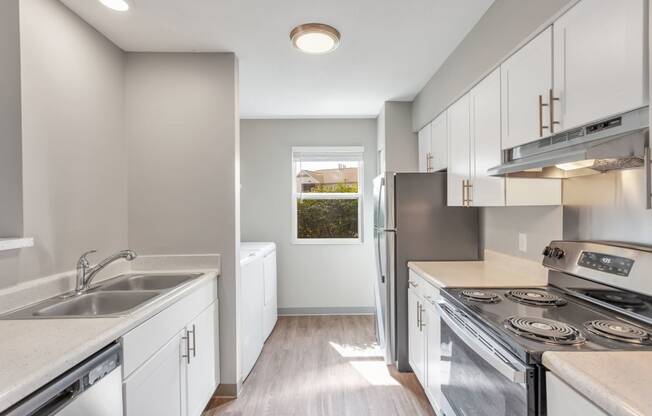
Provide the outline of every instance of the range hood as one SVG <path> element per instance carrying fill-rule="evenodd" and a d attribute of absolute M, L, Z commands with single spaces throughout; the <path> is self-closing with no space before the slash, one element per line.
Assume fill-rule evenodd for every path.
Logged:
<path fill-rule="evenodd" d="M 607 118 L 579 127 L 571 129 L 516 147 L 503 151 L 503 164 L 487 170 L 491 176 L 565 178 L 615 170 L 641 167 L 645 165 L 646 150 L 649 146 L 649 109 L 647 106 Z"/>

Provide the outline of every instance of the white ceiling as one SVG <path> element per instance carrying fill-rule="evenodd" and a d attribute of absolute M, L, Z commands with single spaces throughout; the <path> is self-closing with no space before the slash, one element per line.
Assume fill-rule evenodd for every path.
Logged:
<path fill-rule="evenodd" d="M 241 116 L 245 118 L 270 117 L 285 117 L 376 116 L 385 100 L 411 100 L 490 6 L 493 0 L 175 0 L 132 0 L 132 9 L 125 13 L 111 11 L 95 0 L 60 0 L 125 51 L 234 51 L 239 58 Z M 288 34 L 297 24 L 317 22 L 333 25 L 342 33 L 342 43 L 336 51 L 328 55 L 314 56 L 303 54 L 293 48 Z"/>

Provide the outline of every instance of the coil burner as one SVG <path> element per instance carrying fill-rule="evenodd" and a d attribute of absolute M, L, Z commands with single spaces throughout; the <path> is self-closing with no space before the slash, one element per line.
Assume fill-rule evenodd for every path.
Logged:
<path fill-rule="evenodd" d="M 500 302 L 501 298 L 497 293 L 489 291 L 479 290 L 464 290 L 460 292 L 460 293 L 463 298 L 467 300 L 478 302 L 489 303 L 495 303 Z"/>
<path fill-rule="evenodd" d="M 590 332 L 596 335 L 608 338 L 617 341 L 635 344 L 652 344 L 652 335 L 645 330 L 639 327 L 622 322 L 613 320 L 594 320 L 584 323 L 585 328 Z"/>
<path fill-rule="evenodd" d="M 590 290 L 585 292 L 586 295 L 597 300 L 608 303 L 626 310 L 636 312 L 648 310 L 650 306 L 647 302 L 634 293 L 630 293 L 612 290 Z"/>
<path fill-rule="evenodd" d="M 514 301 L 525 304 L 537 306 L 562 306 L 566 304 L 565 300 L 556 295 L 543 290 L 529 289 L 515 289 L 507 292 L 506 296 Z"/>
<path fill-rule="evenodd" d="M 511 317 L 506 320 L 504 324 L 506 329 L 520 336 L 544 343 L 555 345 L 576 345 L 584 343 L 585 339 L 577 329 L 565 323 L 545 318 L 525 317 Z"/>

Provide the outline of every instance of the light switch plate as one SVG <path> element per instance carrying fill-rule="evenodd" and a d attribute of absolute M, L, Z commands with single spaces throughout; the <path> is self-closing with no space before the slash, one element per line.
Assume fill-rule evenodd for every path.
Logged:
<path fill-rule="evenodd" d="M 518 247 L 519 251 L 523 252 L 527 252 L 527 234 L 523 233 L 519 233 L 518 238 Z"/>

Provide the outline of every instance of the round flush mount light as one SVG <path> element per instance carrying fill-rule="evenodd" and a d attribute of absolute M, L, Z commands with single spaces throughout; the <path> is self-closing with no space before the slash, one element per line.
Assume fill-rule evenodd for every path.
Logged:
<path fill-rule="evenodd" d="M 339 46 L 341 36 L 338 30 L 331 26 L 319 23 L 309 23 L 295 27 L 290 34 L 290 38 L 294 46 L 302 52 L 310 54 L 325 54 L 333 51 Z"/>
<path fill-rule="evenodd" d="M 109 8 L 116 11 L 126 11 L 130 9 L 129 2 L 126 0 L 99 0 L 101 4 L 102 4 L 108 8 Z"/>

